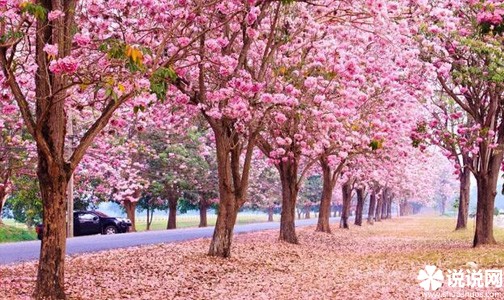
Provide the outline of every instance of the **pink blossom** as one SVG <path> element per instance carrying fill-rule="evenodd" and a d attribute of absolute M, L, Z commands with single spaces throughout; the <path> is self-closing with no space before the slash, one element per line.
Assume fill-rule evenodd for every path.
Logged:
<path fill-rule="evenodd" d="M 79 46 L 85 46 L 89 44 L 91 39 L 90 38 L 88 35 L 85 35 L 83 34 L 78 33 L 74 35 L 74 40 L 77 44 Z"/>
<path fill-rule="evenodd" d="M 49 67 L 49 70 L 55 74 L 72 74 L 76 72 L 78 68 L 79 65 L 77 61 L 73 57 L 69 56 L 66 57 L 52 61 Z"/>
<path fill-rule="evenodd" d="M 4 105 L 2 108 L 2 114 L 4 115 L 8 115 L 12 114 L 16 111 L 17 107 L 14 105 Z"/>
<path fill-rule="evenodd" d="M 59 10 L 54 10 L 48 13 L 48 19 L 49 21 L 53 21 L 61 17 L 64 17 L 65 15 L 66 14 Z"/>
<path fill-rule="evenodd" d="M 277 113 L 274 118 L 275 118 L 275 121 L 280 124 L 284 123 L 287 119 L 287 118 L 284 114 L 280 113 Z"/>
<path fill-rule="evenodd" d="M 246 17 L 246 21 L 248 25 L 250 25 L 254 24 L 257 19 L 258 16 L 260 12 L 260 9 L 257 7 L 253 7 L 247 15 Z"/>
<path fill-rule="evenodd" d="M 46 44 L 43 49 L 43 51 L 47 53 L 49 56 L 56 57 L 58 54 L 58 45 Z"/>
<path fill-rule="evenodd" d="M 254 39 L 258 37 L 259 33 L 254 29 L 250 27 L 248 27 L 246 31 L 247 36 L 252 39 Z"/>

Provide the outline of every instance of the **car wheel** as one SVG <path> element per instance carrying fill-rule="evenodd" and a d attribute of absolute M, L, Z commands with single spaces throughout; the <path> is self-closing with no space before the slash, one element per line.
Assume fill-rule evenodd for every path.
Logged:
<path fill-rule="evenodd" d="M 117 232 L 117 228 L 114 226 L 107 226 L 104 230 L 104 234 L 108 235 L 112 234 L 116 234 Z"/>

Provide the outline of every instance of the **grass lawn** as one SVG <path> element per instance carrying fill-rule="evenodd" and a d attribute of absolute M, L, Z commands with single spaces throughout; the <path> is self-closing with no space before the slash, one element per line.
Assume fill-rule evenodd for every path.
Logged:
<path fill-rule="evenodd" d="M 4 224 L 0 224 L 0 243 L 21 241 L 34 240 L 36 239 L 36 234 L 34 230 L 30 230 L 25 227 L 27 226 L 22 226 L 18 223 L 14 224 L 15 223 L 9 220 L 4 220 Z"/>
<path fill-rule="evenodd" d="M 493 269 L 504 270 L 504 230 L 496 228 L 494 232 L 499 245 L 475 248 L 471 247 L 473 224 L 466 232 L 454 232 L 455 219 L 446 217 L 416 216 L 398 218 L 360 227 L 353 226 L 348 230 L 339 229 L 335 223 L 332 227 L 333 234 L 315 232 L 313 226 L 296 229 L 300 244 L 294 245 L 278 241 L 278 230 L 272 230 L 238 235 L 234 238 L 231 258 L 225 259 L 206 256 L 210 239 L 202 239 L 179 243 L 153 245 L 85 254 L 68 258 L 66 264 L 66 289 L 70 299 L 298 299 L 424 299 L 427 293 L 419 286 L 418 273 L 427 265 L 435 265 L 447 276 L 449 270 L 461 269 L 465 272 L 472 268 L 484 270 Z M 0 294 L 7 299 L 24 299 L 33 291 L 36 275 L 36 261 L 0 268 Z M 493 293 L 489 298 L 504 299 L 504 288 L 491 287 L 486 289 L 449 287 L 445 277 L 442 287 L 435 292 L 456 294 L 461 299 L 475 298 L 470 293 L 478 292 Z M 431 295 L 429 299 L 440 299 Z"/>
<path fill-rule="evenodd" d="M 243 224 L 254 223 L 267 222 L 268 218 L 266 214 L 255 214 L 239 213 L 237 219 L 237 224 Z M 199 223 L 199 216 L 195 215 L 177 215 L 177 228 L 198 227 Z M 155 217 L 151 225 L 151 230 L 165 230 L 167 225 L 167 217 Z M 146 230 L 146 219 L 145 215 L 137 214 L 136 219 L 136 227 L 137 231 L 142 231 Z M 208 226 L 215 226 L 217 215 L 213 214 L 207 214 L 207 220 Z M 280 215 L 275 215 L 273 220 L 277 221 L 280 219 Z"/>

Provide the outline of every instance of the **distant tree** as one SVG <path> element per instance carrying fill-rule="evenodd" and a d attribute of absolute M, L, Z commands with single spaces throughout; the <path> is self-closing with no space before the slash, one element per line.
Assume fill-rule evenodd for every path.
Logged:
<path fill-rule="evenodd" d="M 42 202 L 40 194 L 39 184 L 36 178 L 28 176 L 21 176 L 13 179 L 14 185 L 19 188 L 15 188 L 13 192 L 6 203 L 6 208 L 9 212 L 9 217 L 13 217 L 17 221 L 25 224 L 30 228 L 37 223 L 42 221 Z"/>

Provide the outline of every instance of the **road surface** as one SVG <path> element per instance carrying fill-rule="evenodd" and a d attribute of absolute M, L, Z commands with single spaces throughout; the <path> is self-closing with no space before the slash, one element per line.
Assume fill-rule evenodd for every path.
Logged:
<path fill-rule="evenodd" d="M 135 246 L 163 243 L 169 243 L 212 237 L 214 227 L 208 227 L 204 228 L 188 228 L 182 229 L 134 232 L 125 234 L 107 235 L 97 235 L 77 237 L 67 239 L 67 255 L 91 252 Z M 38 259 L 40 248 L 40 241 L 32 241 L 0 244 L 0 265 L 3 265 Z M 273 229 L 279 229 L 279 222 L 267 222 L 263 223 L 259 223 L 240 225 L 236 225 L 234 231 L 235 234 L 245 233 Z M 296 221 L 296 227 L 302 227 L 316 224 L 317 218 Z M 330 218 L 331 223 L 339 222 L 339 218 Z"/>

